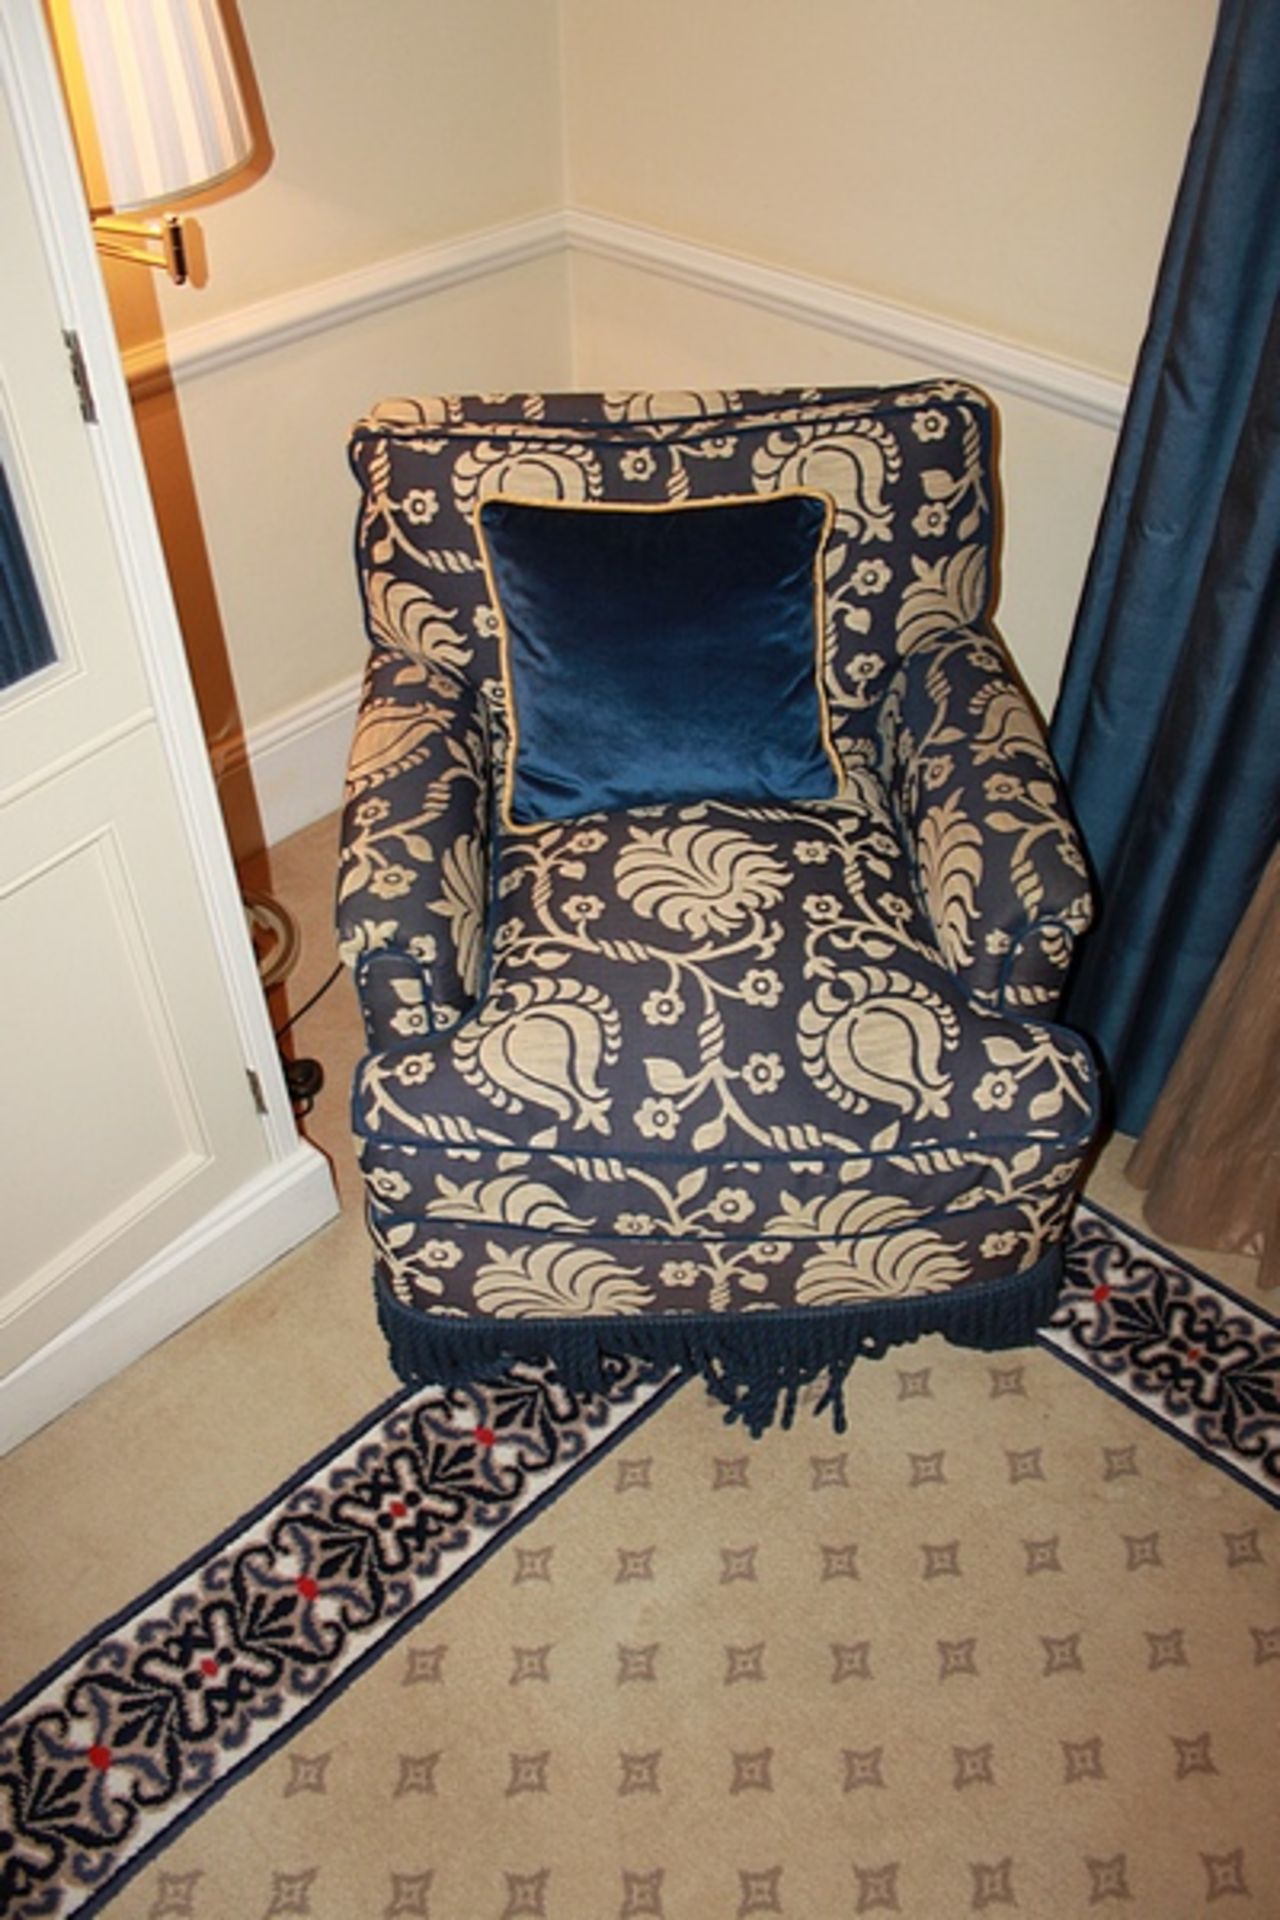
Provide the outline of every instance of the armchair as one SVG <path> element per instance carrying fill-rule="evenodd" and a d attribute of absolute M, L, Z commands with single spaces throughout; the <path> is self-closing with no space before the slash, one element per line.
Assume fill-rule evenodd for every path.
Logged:
<path fill-rule="evenodd" d="M 353 1096 L 379 1307 L 394 1365 L 404 1378 L 471 1379 L 528 1355 L 550 1355 L 569 1387 L 597 1385 L 619 1357 L 693 1369 L 752 1432 L 793 1413 L 799 1388 L 823 1377 L 838 1427 L 849 1365 L 930 1330 L 989 1348 L 1024 1342 L 1054 1306 L 1068 1216 L 1097 1125 L 1096 1074 L 1082 1041 L 1051 1021 L 1076 937 L 1090 921 L 1086 868 L 1040 728 L 988 619 L 994 518 L 990 402 L 970 387 L 939 381 L 904 390 L 499 396 L 386 402 L 354 430 L 349 453 L 362 493 L 356 548 L 371 648 L 344 810 L 338 913 L 341 950 L 354 972 L 369 1040 Z M 658 509 L 816 493 L 826 507 L 817 667 L 833 793 L 641 791 L 641 804 L 519 820 L 506 775 L 523 764 L 528 687 L 512 682 L 512 569 L 487 548 L 490 500 Z M 718 683 L 686 690 L 737 712 L 733 668 Z M 620 760 L 635 754 L 621 714 L 608 713 Z"/>

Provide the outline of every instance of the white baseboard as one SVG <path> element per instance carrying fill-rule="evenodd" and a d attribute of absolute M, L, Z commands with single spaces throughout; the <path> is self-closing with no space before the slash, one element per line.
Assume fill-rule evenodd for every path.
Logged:
<path fill-rule="evenodd" d="M 269 1166 L 65 1331 L 0 1381 L 0 1455 L 17 1445 L 335 1218 L 338 1205 L 328 1164 L 314 1148 L 300 1141 L 294 1154 Z"/>
<path fill-rule="evenodd" d="M 1068 415 L 1114 429 L 1122 418 L 1127 395 L 1126 381 L 1023 344 L 873 296 L 860 290 L 682 238 L 673 233 L 583 208 L 570 207 L 477 231 L 289 292 L 206 323 L 177 328 L 162 342 L 127 354 L 124 365 L 136 397 L 161 375 L 185 383 L 316 333 L 357 322 L 370 314 L 532 261 L 577 251 L 601 257 L 902 355 L 936 373 L 969 377 Z"/>
<path fill-rule="evenodd" d="M 232 822 L 246 818 L 251 807 L 254 825 L 268 847 L 335 811 L 341 805 L 345 775 L 363 678 L 356 673 L 249 730 L 242 738 L 212 752 L 224 815 Z M 233 830 L 234 844 L 249 845 L 250 832 L 238 836 Z M 253 789 L 250 797 L 237 790 L 246 779 Z"/>
<path fill-rule="evenodd" d="M 132 349 L 124 355 L 125 376 L 136 399 L 170 383 L 205 376 L 266 351 L 276 350 L 333 327 L 349 324 L 411 300 L 424 298 L 452 287 L 561 252 L 564 245 L 563 217 L 556 211 L 460 235 L 259 301 L 212 320 L 174 329 L 163 340 Z"/>
<path fill-rule="evenodd" d="M 1124 380 L 939 316 L 892 303 L 853 288 L 686 240 L 674 234 L 579 208 L 568 208 L 563 215 L 565 243 L 576 250 L 755 307 L 786 319 L 899 354 L 935 374 L 968 378 L 1077 418 L 1113 429 L 1120 424 L 1128 391 Z"/>

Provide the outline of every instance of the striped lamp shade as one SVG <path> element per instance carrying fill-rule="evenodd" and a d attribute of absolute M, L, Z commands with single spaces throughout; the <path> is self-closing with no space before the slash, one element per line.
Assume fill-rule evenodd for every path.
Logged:
<path fill-rule="evenodd" d="M 252 139 L 217 0 L 70 0 L 110 205 L 117 213 L 165 205 L 212 184 L 241 166 L 249 156 Z"/>

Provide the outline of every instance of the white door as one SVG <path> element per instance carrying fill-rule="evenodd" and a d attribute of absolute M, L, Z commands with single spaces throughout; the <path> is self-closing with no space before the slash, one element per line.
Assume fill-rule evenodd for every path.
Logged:
<path fill-rule="evenodd" d="M 5 573 L 8 641 L 0 640 L 0 1377 L 9 1374 L 238 1193 L 251 1190 L 297 1144 L 274 1057 L 265 1062 L 246 1028 L 243 969 L 253 967 L 242 924 L 231 942 L 211 905 L 208 866 L 193 832 L 190 783 L 178 777 L 171 699 L 156 680 L 154 627 L 140 619 L 137 568 L 130 574 L 118 500 L 103 479 L 103 434 L 136 456 L 126 411 L 87 423 L 64 339 L 68 316 L 65 240 L 51 244 L 49 182 L 31 173 L 32 124 L 52 124 L 53 178 L 69 153 L 52 89 L 33 99 L 31 47 L 47 63 L 43 42 L 9 40 L 14 14 L 0 28 L 5 87 L 0 107 L 0 452 L 7 494 Z M 106 304 L 99 298 L 81 322 L 102 331 Z M 35 72 L 35 95 L 53 76 Z"/>

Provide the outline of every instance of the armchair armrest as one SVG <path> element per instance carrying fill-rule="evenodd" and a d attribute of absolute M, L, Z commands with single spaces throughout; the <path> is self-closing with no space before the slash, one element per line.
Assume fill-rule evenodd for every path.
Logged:
<path fill-rule="evenodd" d="M 979 1005 L 1004 1011 L 1052 1014 L 1064 984 L 1076 939 L 1091 923 L 1092 904 L 1085 860 L 1041 726 L 996 637 L 973 630 L 954 630 L 919 644 L 902 661 L 890 685 L 879 716 L 881 768 L 902 835 L 915 860 L 920 894 L 933 924 L 943 958 Z"/>
<path fill-rule="evenodd" d="M 489 747 L 480 694 L 469 683 L 431 664 L 375 648 L 370 658 L 350 760 L 341 835 L 337 914 L 340 953 L 355 975 L 371 1047 L 395 1048 L 449 1028 L 473 1005 L 478 991 L 488 890 Z"/>

